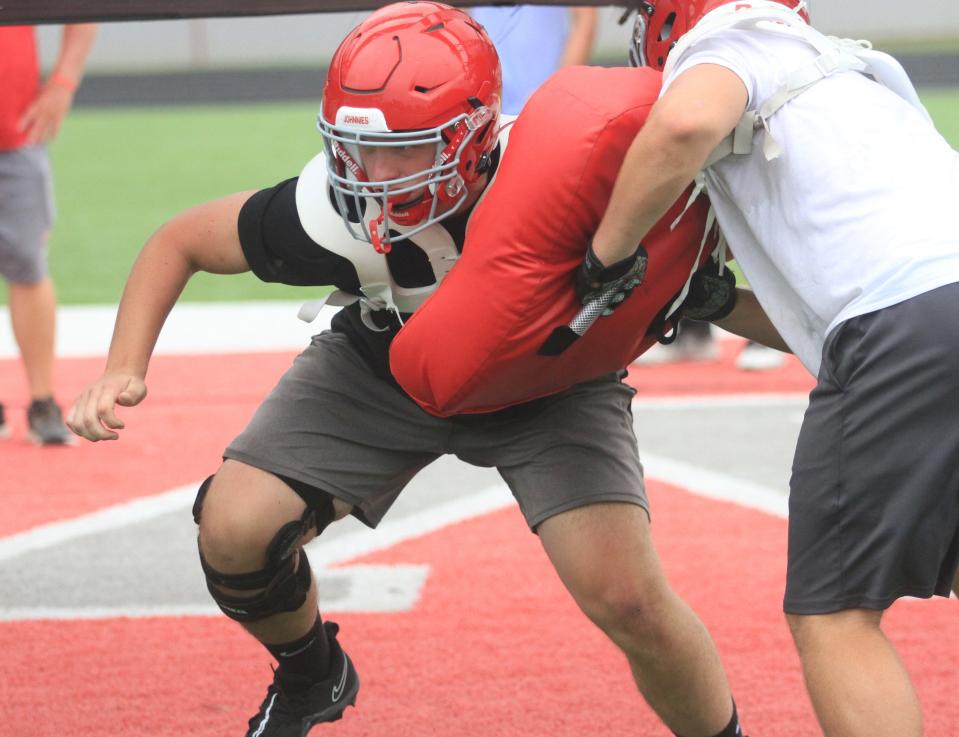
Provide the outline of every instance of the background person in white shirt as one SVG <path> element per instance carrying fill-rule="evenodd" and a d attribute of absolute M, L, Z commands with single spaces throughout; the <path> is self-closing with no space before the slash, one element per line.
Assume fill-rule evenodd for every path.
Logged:
<path fill-rule="evenodd" d="M 803 5 L 792 0 L 724 3 L 713 0 L 663 0 L 641 4 L 633 46 L 634 60 L 665 69 L 664 92 L 630 150 L 591 249 L 606 267 L 630 255 L 665 209 L 702 169 L 719 224 L 755 295 L 788 345 L 818 379 L 798 440 L 790 492 L 789 557 L 784 608 L 802 661 L 807 687 L 824 733 L 829 736 L 918 737 L 923 719 L 909 676 L 880 626 L 883 613 L 898 597 L 948 595 L 959 563 L 959 446 L 959 233 L 954 212 L 959 199 L 959 156 L 934 128 L 900 67 L 888 57 L 855 45 L 832 42 L 808 28 Z M 711 156 L 739 125 L 733 154 L 717 160 Z"/>

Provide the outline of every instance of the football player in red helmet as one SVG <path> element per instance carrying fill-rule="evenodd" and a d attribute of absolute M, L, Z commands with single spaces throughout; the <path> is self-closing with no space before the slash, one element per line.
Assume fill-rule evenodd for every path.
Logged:
<path fill-rule="evenodd" d="M 379 252 L 390 249 L 390 224 L 403 226 L 405 238 L 463 209 L 481 193 L 497 141 L 502 89 L 500 65 L 494 46 L 480 25 L 464 12 L 436 3 L 396 3 L 374 13 L 349 34 L 335 52 L 327 74 L 319 123 L 327 156 L 329 179 L 341 211 L 361 212 L 374 194 L 378 203 L 376 218 L 365 217 L 361 228 L 346 223 L 356 237 L 369 241 Z M 411 175 L 409 163 L 418 156 L 423 163 Z"/>
<path fill-rule="evenodd" d="M 320 617 L 316 585 L 303 545 L 348 513 L 375 528 L 403 488 L 421 469 L 442 455 L 454 454 L 476 465 L 498 468 L 561 578 L 583 611 L 623 650 L 647 702 L 674 733 L 690 737 L 737 737 L 739 721 L 715 645 L 699 619 L 669 586 L 652 544 L 646 495 L 621 362 L 512 399 L 509 411 L 475 415 L 469 423 L 427 413 L 400 389 L 390 363 L 391 345 L 440 297 L 439 282 L 469 275 L 468 258 L 483 260 L 484 248 L 499 249 L 495 265 L 507 271 L 469 289 L 447 292 L 463 299 L 450 334 L 427 334 L 434 360 L 458 361 L 458 334 L 484 327 L 484 301 L 528 299 L 550 279 L 567 304 L 549 315 L 566 320 L 580 308 L 568 283 L 611 190 L 617 166 L 659 91 L 661 75 L 653 70 L 579 67 L 565 71 L 533 96 L 513 128 L 499 114 L 500 73 L 493 45 L 481 27 L 464 12 L 432 1 L 398 3 L 379 9 L 347 36 L 331 63 L 319 124 L 327 147 L 298 176 L 257 192 L 242 192 L 185 211 L 157 230 L 138 257 L 126 286 L 104 375 L 78 397 L 68 419 L 71 429 L 90 440 L 116 439 L 123 424 L 114 412 L 144 399 L 146 367 L 162 323 L 189 277 L 199 269 L 224 275 L 252 270 L 262 280 L 336 288 L 331 329 L 315 336 L 227 450 L 217 473 L 201 485 L 194 508 L 201 564 L 210 594 L 225 615 L 243 625 L 279 662 L 259 711 L 249 722 L 248 737 L 304 737 L 314 724 L 337 720 L 357 696 L 360 678 L 339 644 L 336 625 Z M 638 320 L 650 328 L 638 345 L 654 342 L 697 261 L 697 246 L 713 242 L 703 203 L 689 208 L 675 229 L 670 218 L 647 244 L 650 285 L 605 325 L 627 317 L 631 336 Z M 522 347 L 536 376 L 560 373 L 565 362 L 535 354 L 538 342 Z M 519 233 L 532 248 L 519 256 L 500 247 Z M 643 277 L 634 269 L 614 277 L 626 293 Z M 569 351 L 587 364 L 590 335 Z M 409 652 L 410 668 L 420 669 L 421 653 Z M 514 288 L 530 278 L 538 289 Z M 660 301 L 643 302 L 659 289 Z"/>
<path fill-rule="evenodd" d="M 861 42 L 826 37 L 808 25 L 801 2 L 656 1 L 642 3 L 632 44 L 632 61 L 664 69 L 664 92 L 632 144 L 592 244 L 598 263 L 613 263 L 628 255 L 677 194 L 697 178 L 707 189 L 719 223 L 743 273 L 784 340 L 818 380 L 799 436 L 790 488 L 789 547 L 784 609 L 804 668 L 807 687 L 824 733 L 830 737 L 920 737 L 923 719 L 910 678 L 880 626 L 884 611 L 900 597 L 948 596 L 959 580 L 959 499 L 956 470 L 959 453 L 959 415 L 954 398 L 959 390 L 959 243 L 953 214 L 959 198 L 959 156 L 936 130 L 899 62 Z M 918 455 L 916 446 L 936 450 Z"/>
<path fill-rule="evenodd" d="M 660 70 L 664 68 L 667 56 L 678 40 L 688 32 L 701 19 L 710 12 L 722 6 L 734 5 L 741 8 L 752 5 L 748 2 L 731 3 L 727 0 L 656 0 L 652 2 L 644 0 L 638 3 L 637 12 L 629 47 L 629 56 L 632 66 L 648 66 Z M 808 22 L 806 3 L 801 0 L 771 0 L 794 10 Z"/>

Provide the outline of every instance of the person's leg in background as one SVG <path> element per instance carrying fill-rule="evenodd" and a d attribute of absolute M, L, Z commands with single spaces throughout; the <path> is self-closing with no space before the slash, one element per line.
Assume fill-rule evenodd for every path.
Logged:
<path fill-rule="evenodd" d="M 27 381 L 31 400 L 27 411 L 29 437 L 40 445 L 68 444 L 72 437 L 63 422 L 60 409 L 54 398 L 54 351 L 56 312 L 56 298 L 52 281 L 47 271 L 47 239 L 53 220 L 52 186 L 49 160 L 43 147 L 28 147 L 0 154 L 0 269 L 8 283 L 8 303 L 13 334 L 19 350 Z"/>

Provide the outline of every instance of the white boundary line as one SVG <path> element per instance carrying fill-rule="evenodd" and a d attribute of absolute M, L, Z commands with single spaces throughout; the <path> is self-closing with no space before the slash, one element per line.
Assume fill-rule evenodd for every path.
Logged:
<path fill-rule="evenodd" d="M 313 323 L 305 323 L 296 317 L 302 302 L 278 301 L 252 301 L 254 302 L 180 303 L 173 308 L 164 326 L 156 346 L 155 354 L 205 354 L 303 350 L 309 343 L 311 336 L 327 328 L 336 308 L 324 308 Z M 57 311 L 56 356 L 61 357 L 101 357 L 107 354 L 117 309 L 115 305 L 87 305 L 83 306 L 60 306 Z M 19 353 L 10 330 L 0 329 L 0 359 L 17 357 Z M 9 312 L 7 306 L 0 306 L 0 325 L 9 325 Z M 314 296 L 319 292 L 304 289 L 304 300 Z"/>
<path fill-rule="evenodd" d="M 390 547 L 407 540 L 425 535 L 450 525 L 508 507 L 514 500 L 504 483 L 496 483 L 481 488 L 474 494 L 431 507 L 410 515 L 385 520 L 376 530 L 360 529 L 325 539 L 321 537 L 307 546 L 326 566 L 339 565 L 355 558 Z M 46 549 L 87 536 L 122 528 L 191 507 L 199 481 L 160 494 L 109 507 L 69 520 L 39 526 L 27 531 L 0 539 L 0 562 L 34 551 Z M 772 489 L 725 474 L 708 470 L 662 456 L 643 454 L 642 458 L 649 478 L 672 484 L 702 497 L 733 503 L 785 518 L 787 509 L 785 495 Z"/>
<path fill-rule="evenodd" d="M 325 566 L 337 565 L 360 556 L 390 547 L 402 541 L 421 536 L 455 523 L 504 508 L 513 503 L 513 499 L 505 484 L 499 483 L 480 488 L 475 494 L 430 507 L 414 514 L 385 520 L 376 530 L 363 529 L 314 541 L 307 546 L 309 551 L 316 554 Z M 112 506 L 68 520 L 39 526 L 27 531 L 0 539 L 0 562 L 31 552 L 51 548 L 86 536 L 123 528 L 191 507 L 201 482 L 197 481 L 160 494 Z"/>
<path fill-rule="evenodd" d="M 364 528 L 345 534 L 325 539 L 321 537 L 305 546 L 310 554 L 324 566 L 338 565 L 361 556 L 389 548 L 401 542 L 423 536 L 456 523 L 506 508 L 515 502 L 505 483 L 496 483 L 482 488 L 477 492 L 468 496 L 427 508 L 414 514 L 394 519 L 386 519 L 374 530 Z"/>
<path fill-rule="evenodd" d="M 808 406 L 808 394 L 801 392 L 784 393 L 710 394 L 652 397 L 636 397 L 633 401 L 633 407 L 640 410 L 645 407 L 656 409 L 695 409 L 705 407 L 757 407 L 784 404 L 794 405 L 798 408 Z"/>
<path fill-rule="evenodd" d="M 334 571 L 317 571 L 321 596 L 323 592 L 324 580 L 348 578 L 348 595 L 324 600 L 324 613 L 347 612 L 376 613 L 409 611 L 414 607 L 429 573 L 429 566 L 424 564 L 396 564 L 392 565 L 356 565 Z M 6 609 L 0 607 L 0 622 L 47 620 L 94 620 L 123 618 L 204 617 L 220 617 L 222 612 L 211 600 L 201 602 L 177 605 L 135 606 L 123 605 L 107 606 L 53 607 L 17 607 Z"/>
<path fill-rule="evenodd" d="M 779 491 L 769 487 L 744 480 L 729 474 L 707 470 L 692 464 L 653 454 L 641 454 L 647 477 L 676 486 L 695 495 L 714 500 L 732 503 L 744 507 L 761 511 L 777 517 L 786 518 L 788 513 L 788 503 L 785 490 Z"/>
<path fill-rule="evenodd" d="M 191 506 L 199 486 L 198 482 L 175 488 L 163 493 L 111 506 L 68 520 L 42 525 L 20 533 L 0 538 L 0 562 L 4 561 L 29 552 L 50 548 L 86 536 L 122 528 Z"/>

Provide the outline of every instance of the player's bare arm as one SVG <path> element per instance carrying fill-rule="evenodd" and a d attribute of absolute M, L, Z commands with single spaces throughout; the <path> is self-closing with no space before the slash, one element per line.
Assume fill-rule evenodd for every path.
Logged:
<path fill-rule="evenodd" d="M 604 264 L 613 264 L 632 254 L 652 227 L 690 184 L 717 145 L 732 131 L 744 112 L 748 99 L 747 92 L 740 78 L 724 67 L 704 63 L 681 74 L 653 108 L 645 125 L 632 144 L 617 178 L 609 204 L 592 242 L 593 253 Z"/>
<path fill-rule="evenodd" d="M 244 192 L 213 201 L 184 211 L 159 228 L 149 239 L 134 263 L 121 300 L 104 374 L 79 395 L 67 416 L 67 424 L 73 432 L 91 441 L 116 439 L 124 424 L 115 413 L 115 405 L 134 406 L 145 397 L 147 390 L 144 380 L 155 344 L 166 318 L 191 276 L 199 271 L 220 274 L 236 274 L 249 270 L 237 233 L 237 220 L 240 209 L 252 193 Z"/>
<path fill-rule="evenodd" d="M 737 288 L 735 307 L 729 315 L 713 323 L 727 331 L 769 347 L 785 352 L 792 353 L 789 349 L 759 303 L 754 293 L 750 289 Z"/>

